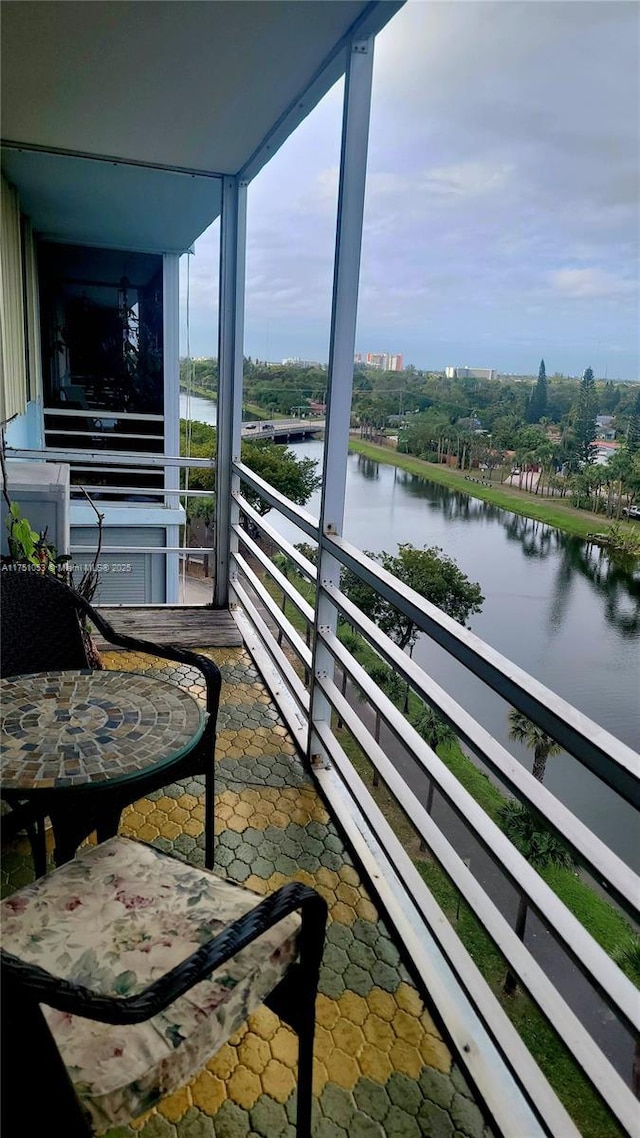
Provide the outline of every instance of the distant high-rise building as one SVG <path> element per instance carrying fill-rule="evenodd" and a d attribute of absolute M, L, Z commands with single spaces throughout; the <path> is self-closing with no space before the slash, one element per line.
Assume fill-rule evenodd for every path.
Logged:
<path fill-rule="evenodd" d="M 444 369 L 446 378 L 472 378 L 493 380 L 496 375 L 495 369 L 485 368 L 456 367 L 448 366 Z"/>
<path fill-rule="evenodd" d="M 367 353 L 366 358 L 366 363 L 368 366 L 387 371 L 403 371 L 403 357 L 401 353 Z M 356 362 L 362 362 L 362 357 L 357 355 Z"/>

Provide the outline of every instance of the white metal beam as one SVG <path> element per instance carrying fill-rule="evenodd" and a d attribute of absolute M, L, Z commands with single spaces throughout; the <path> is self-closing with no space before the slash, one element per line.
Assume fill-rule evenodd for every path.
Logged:
<path fill-rule="evenodd" d="M 357 39 L 361 41 L 374 37 L 404 5 L 405 0 L 372 0 L 348 31 L 324 60 L 303 91 L 297 96 L 268 133 L 239 172 L 239 177 L 250 182 L 315 107 L 348 67 L 348 60 L 352 43 Z"/>
<path fill-rule="evenodd" d="M 166 455 L 178 455 L 180 450 L 179 399 L 179 256 L 174 253 L 164 253 L 163 258 L 163 313 L 164 451 Z M 178 603 L 179 572 L 178 555 L 168 552 L 165 557 L 165 599 L 167 603 Z M 167 490 L 179 489 L 179 467 L 167 465 L 164 470 L 164 485 Z M 178 544 L 178 527 L 172 526 L 167 528 L 165 540 L 168 546 Z"/>
<path fill-rule="evenodd" d="M 229 597 L 229 576 L 231 569 L 231 551 L 237 552 L 237 541 L 231 527 L 240 521 L 236 498 L 239 488 L 239 479 L 231 464 L 239 461 L 241 448 L 246 227 L 246 183 L 228 176 L 223 182 L 220 257 L 219 327 L 219 371 L 217 421 L 217 455 L 214 606 L 221 609 L 227 606 Z"/>
<path fill-rule="evenodd" d="M 340 564 L 323 544 L 324 535 L 342 535 L 351 405 L 368 142 L 373 66 L 373 37 L 351 42 L 345 83 L 329 357 L 323 479 L 321 503 L 318 578 L 324 584 L 339 585 Z M 318 676 L 333 677 L 334 659 L 319 636 L 314 636 L 314 665 L 312 675 L 312 728 L 309 739 L 309 758 L 324 751 L 314 730 L 315 723 L 330 723 L 331 707 L 316 680 Z M 324 592 L 318 589 L 316 604 L 316 627 L 335 632 L 338 611 Z"/>

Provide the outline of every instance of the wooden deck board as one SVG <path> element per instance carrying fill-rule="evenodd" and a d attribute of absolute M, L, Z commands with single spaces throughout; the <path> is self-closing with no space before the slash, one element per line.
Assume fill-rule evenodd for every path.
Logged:
<path fill-rule="evenodd" d="M 107 606 L 98 606 L 98 610 L 117 631 L 161 644 L 189 648 L 233 647 L 242 645 L 242 639 L 236 623 L 228 610 L 216 610 L 202 606 Z M 98 634 L 95 638 L 98 650 L 115 649 L 115 645 L 109 645 Z"/>

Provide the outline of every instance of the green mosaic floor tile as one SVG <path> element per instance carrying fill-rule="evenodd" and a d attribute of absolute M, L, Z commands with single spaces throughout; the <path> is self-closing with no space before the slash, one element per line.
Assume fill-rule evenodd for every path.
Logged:
<path fill-rule="evenodd" d="M 329 901 L 330 915 L 319 988 L 314 1074 L 313 1138 L 466 1138 L 483 1138 L 483 1120 L 411 980 L 398 950 L 313 786 L 250 659 L 240 648 L 207 653 L 220 662 L 223 679 L 216 762 L 216 871 L 263 894 L 292 878 L 317 886 Z M 104 1138 L 294 1138 L 297 1044 L 294 1034 L 267 1009 L 262 1007 L 193 1080 L 133 1126 L 111 1130 Z M 195 865 L 204 863 L 204 777 L 186 779 L 156 792 L 124 813 L 122 828 Z M 151 671 L 201 695 L 196 672 L 187 668 L 115 653 L 113 667 Z M 25 841 L 5 850 L 1 883 L 9 892 L 33 875 Z"/>

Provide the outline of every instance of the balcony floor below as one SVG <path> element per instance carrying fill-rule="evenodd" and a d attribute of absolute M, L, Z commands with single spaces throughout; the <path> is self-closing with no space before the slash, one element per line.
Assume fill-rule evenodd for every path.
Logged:
<path fill-rule="evenodd" d="M 221 667 L 223 678 L 216 760 L 216 872 L 264 895 L 292 878 L 315 886 L 329 902 L 329 922 L 318 997 L 314 1082 L 315 1106 L 314 1138 L 489 1138 L 482 1116 L 405 965 L 393 939 L 302 764 L 269 695 L 246 652 L 235 648 L 205 650 Z M 132 1126 L 109 1130 L 110 1138 L 294 1138 L 296 1037 L 273 1013 L 263 1008 L 220 1050 L 203 1071 Z M 132 805 L 123 816 L 121 830 L 199 866 L 204 864 L 204 787 L 198 778 L 172 785 Z M 105 665 L 139 671 L 153 669 L 199 693 L 194 672 L 157 660 L 119 652 L 105 656 Z M 3 849 L 2 885 L 5 895 L 32 878 L 27 841 L 20 836 Z"/>
<path fill-rule="evenodd" d="M 204 605 L 190 606 L 148 605 L 144 606 L 99 606 L 98 610 L 110 624 L 120 633 L 152 641 L 158 644 L 186 648 L 198 648 L 204 643 L 214 648 L 241 647 L 242 639 L 238 627 L 228 609 L 213 609 Z M 111 647 L 100 636 L 96 636 L 96 644 L 101 652 Z"/>

